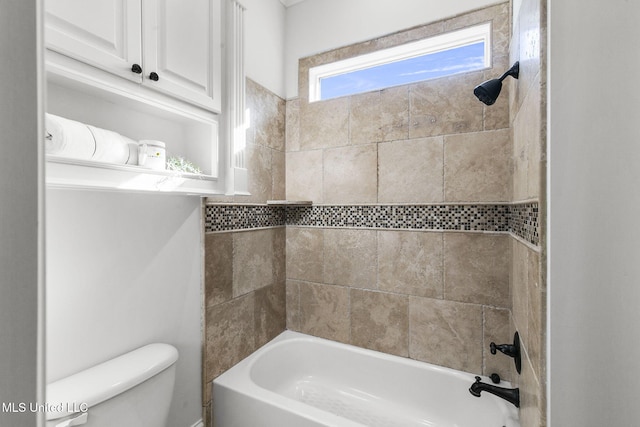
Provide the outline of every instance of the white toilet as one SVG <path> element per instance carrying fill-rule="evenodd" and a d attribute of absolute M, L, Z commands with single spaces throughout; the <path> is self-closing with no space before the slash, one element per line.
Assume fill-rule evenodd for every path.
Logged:
<path fill-rule="evenodd" d="M 177 348 L 167 344 L 156 343 L 148 345 L 47 385 L 46 397 L 47 427 L 70 427 L 74 426 L 95 427 L 166 427 L 167 418 L 172 397 L 175 374 L 175 363 L 178 358 Z"/>

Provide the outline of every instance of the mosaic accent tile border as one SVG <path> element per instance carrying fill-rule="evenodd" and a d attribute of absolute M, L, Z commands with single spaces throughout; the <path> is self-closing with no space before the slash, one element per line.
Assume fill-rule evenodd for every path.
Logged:
<path fill-rule="evenodd" d="M 532 244 L 539 245 L 538 203 L 524 203 L 520 204 L 470 205 L 359 205 L 279 206 L 257 205 L 225 205 L 221 204 L 207 205 L 205 213 L 205 232 L 240 230 L 289 225 L 315 227 L 346 227 L 376 229 L 395 229 L 420 230 L 510 232 Z"/>
<path fill-rule="evenodd" d="M 508 206 L 504 205 L 370 205 L 368 206 L 326 206 L 292 207 L 287 210 L 287 225 L 308 226 L 406 229 L 427 230 L 508 231 Z"/>
<path fill-rule="evenodd" d="M 530 243 L 537 245 L 539 244 L 539 210 L 538 203 L 526 203 L 522 204 L 518 204 L 510 205 L 509 226 L 509 231 Z"/>
<path fill-rule="evenodd" d="M 280 226 L 284 226 L 286 217 L 285 208 L 281 206 L 255 205 L 245 205 L 216 204 L 205 206 L 205 232 L 213 232 L 250 229 Z"/>

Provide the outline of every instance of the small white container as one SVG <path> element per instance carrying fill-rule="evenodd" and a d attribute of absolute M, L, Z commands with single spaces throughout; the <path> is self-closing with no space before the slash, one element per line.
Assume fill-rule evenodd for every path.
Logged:
<path fill-rule="evenodd" d="M 138 155 L 138 165 L 148 169 L 159 170 L 166 170 L 166 151 L 164 142 L 155 140 L 139 140 Z"/>

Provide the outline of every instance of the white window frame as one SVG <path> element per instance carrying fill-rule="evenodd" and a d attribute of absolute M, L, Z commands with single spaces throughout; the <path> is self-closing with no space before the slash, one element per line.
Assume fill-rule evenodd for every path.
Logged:
<path fill-rule="evenodd" d="M 342 60 L 309 68 L 309 102 L 321 101 L 321 79 L 354 71 L 424 55 L 448 50 L 484 41 L 484 67 L 488 69 L 491 65 L 491 22 L 482 24 L 438 35 L 417 41 Z"/>

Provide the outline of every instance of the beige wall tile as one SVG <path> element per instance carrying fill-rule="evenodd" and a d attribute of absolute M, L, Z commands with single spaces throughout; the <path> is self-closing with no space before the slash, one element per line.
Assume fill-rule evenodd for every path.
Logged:
<path fill-rule="evenodd" d="M 301 329 L 300 290 L 299 282 L 291 280 L 286 280 L 286 326 L 288 330 L 300 331 Z"/>
<path fill-rule="evenodd" d="M 522 109 L 514 121 L 513 138 L 513 198 L 515 201 L 522 200 L 527 200 L 528 186 L 528 169 L 529 161 L 528 156 L 529 152 L 528 147 L 528 141 L 529 137 L 527 131 L 528 127 L 524 121 L 527 115 Z"/>
<path fill-rule="evenodd" d="M 303 150 L 322 148 L 344 146 L 348 145 L 349 131 L 349 97 L 316 102 L 309 104 L 303 101 L 300 105 L 300 148 Z"/>
<path fill-rule="evenodd" d="M 378 172 L 379 178 L 378 199 L 379 203 L 423 203 L 442 202 L 444 197 L 443 190 L 443 137 L 438 137 L 398 141 L 378 144 Z"/>
<path fill-rule="evenodd" d="M 513 200 L 540 198 L 542 231 L 541 240 L 544 248 L 545 204 L 544 193 L 546 161 L 545 156 L 545 146 L 546 118 L 542 112 L 546 109 L 545 89 L 546 85 L 546 4 L 537 0 L 523 0 L 518 15 L 513 18 L 514 30 L 511 40 L 510 55 L 520 61 L 520 78 L 511 82 L 510 112 L 513 119 L 514 169 Z M 537 427 L 546 425 L 545 360 L 546 355 L 545 336 L 546 306 L 545 302 L 544 281 L 546 262 L 543 255 L 513 237 L 512 247 L 511 286 L 513 310 L 513 324 L 520 332 L 523 349 L 522 374 L 516 380 L 520 388 L 521 403 L 520 418 L 523 427 Z"/>
<path fill-rule="evenodd" d="M 205 237 L 205 307 L 211 306 L 225 302 L 232 298 L 233 276 L 233 237 L 232 233 L 207 233 Z"/>
<path fill-rule="evenodd" d="M 205 371 L 209 382 L 250 354 L 255 350 L 254 321 L 254 294 L 252 293 L 206 309 L 206 352 Z"/>
<path fill-rule="evenodd" d="M 522 393 L 537 393 L 538 411 L 533 410 L 533 406 L 521 413 L 521 422 L 523 426 L 544 426 L 545 397 L 544 374 L 546 363 L 545 327 L 546 321 L 546 294 L 538 285 L 543 278 L 540 273 L 538 261 L 541 254 L 527 248 L 529 256 L 525 258 L 514 254 L 514 273 L 520 275 L 526 275 L 524 283 L 516 278 L 512 278 L 513 296 L 513 309 L 514 327 L 520 332 L 523 355 L 523 370 L 526 361 L 531 372 L 527 374 L 536 381 L 524 379 L 520 380 L 522 400 Z M 537 424 L 538 419 L 542 420 L 541 424 Z M 515 323 L 517 317 L 519 324 Z M 529 263 L 525 268 L 524 263 Z M 531 395 L 529 399 L 535 399 Z"/>
<path fill-rule="evenodd" d="M 452 202 L 486 202 L 509 201 L 511 194 L 511 157 L 512 149 L 509 129 L 503 130 L 446 136 L 444 149 L 445 201 Z"/>
<path fill-rule="evenodd" d="M 311 151 L 290 152 L 286 154 L 286 198 L 289 200 L 307 200 L 316 203 L 323 203 L 323 154 L 322 150 L 315 150 Z"/>
<path fill-rule="evenodd" d="M 267 200 L 272 199 L 273 178 L 272 175 L 272 161 L 271 149 L 258 144 L 247 144 L 247 160 L 249 196 L 236 196 L 236 200 L 240 202 L 251 202 L 266 203 Z"/>
<path fill-rule="evenodd" d="M 285 128 L 285 116 L 286 108 L 284 100 L 280 98 L 252 80 L 247 78 L 247 90 L 246 97 L 247 107 L 251 112 L 251 122 L 247 132 L 247 161 L 249 196 L 234 196 L 234 202 L 254 202 L 263 203 L 279 195 L 284 199 L 284 172 Z"/>
<path fill-rule="evenodd" d="M 506 39 L 501 43 L 508 43 L 508 38 L 510 34 L 508 25 L 509 23 L 509 5 L 507 1 L 503 3 L 487 7 L 448 19 L 443 21 L 444 29 L 446 32 L 475 25 L 484 22 L 495 20 L 506 20 L 507 22 L 506 33 L 502 32 L 502 37 Z M 502 23 L 495 23 L 494 26 L 502 26 Z M 494 36 L 499 35 L 494 28 Z"/>
<path fill-rule="evenodd" d="M 511 272 L 510 283 L 512 298 L 513 321 L 516 328 L 519 332 L 525 345 L 528 340 L 529 312 L 529 292 L 528 288 L 529 274 L 528 270 L 529 266 L 529 251 L 527 247 L 516 239 L 512 238 L 510 243 L 512 249 Z"/>
<path fill-rule="evenodd" d="M 454 29 L 467 27 L 473 25 L 484 22 L 491 22 L 493 51 L 493 55 L 498 55 L 503 54 L 508 51 L 509 39 L 511 32 L 511 21 L 509 18 L 509 2 L 503 3 L 488 7 L 463 15 L 448 20 L 444 22 L 446 31 L 450 31 Z"/>
<path fill-rule="evenodd" d="M 480 131 L 483 127 L 483 104 L 470 94 L 475 86 L 482 82 L 482 72 L 475 72 L 417 83 L 410 86 L 410 138 L 415 138 Z"/>
<path fill-rule="evenodd" d="M 352 145 L 365 144 L 378 142 L 382 140 L 381 113 L 382 106 L 381 103 L 381 95 L 380 91 L 375 91 L 352 96 L 350 106 L 350 138 L 349 143 Z"/>
<path fill-rule="evenodd" d="M 255 325 L 255 347 L 258 348 L 265 344 L 286 329 L 286 292 L 285 283 L 281 282 L 255 291 L 254 317 Z"/>
<path fill-rule="evenodd" d="M 542 163 L 547 154 L 543 154 L 542 146 L 543 142 L 542 137 L 544 131 L 542 128 L 542 116 L 541 93 L 542 89 L 538 77 L 533 83 L 525 102 L 527 106 L 525 121 L 528 130 L 531 134 L 531 138 L 528 143 L 528 151 L 527 155 L 528 161 L 528 175 L 527 179 L 528 183 L 528 198 L 539 198 L 545 189 L 541 187 L 541 179 Z"/>
<path fill-rule="evenodd" d="M 324 338 L 346 343 L 350 341 L 349 289 L 343 287 L 299 282 L 300 294 L 300 332 Z"/>
<path fill-rule="evenodd" d="M 409 305 L 409 297 L 385 293 L 351 289 L 351 343 L 358 346 L 400 356 L 408 357 L 408 339 L 409 321 L 408 317 Z"/>
<path fill-rule="evenodd" d="M 254 143 L 267 147 L 281 151 L 285 151 L 285 121 L 286 113 L 285 101 L 262 86 L 247 78 L 246 91 L 246 104 L 251 113 L 251 126 L 254 130 Z"/>
<path fill-rule="evenodd" d="M 286 199 L 286 166 L 285 159 L 286 155 L 284 151 L 271 150 L 272 156 L 271 164 L 272 166 L 272 187 L 271 200 L 282 200 Z"/>
<path fill-rule="evenodd" d="M 382 141 L 404 140 L 409 138 L 409 85 L 402 86 L 385 89 L 380 92 L 381 96 L 381 109 L 380 122 L 382 137 Z"/>
<path fill-rule="evenodd" d="M 233 233 L 234 239 L 234 246 L 233 269 L 234 273 L 233 290 L 234 297 L 245 294 L 270 285 L 273 283 L 274 274 L 273 255 L 273 230 L 268 229 L 264 230 L 246 231 Z"/>
<path fill-rule="evenodd" d="M 377 144 L 368 144 L 358 146 L 329 149 L 324 151 L 323 174 L 323 201 L 328 204 L 335 203 L 375 203 L 377 199 Z"/>
<path fill-rule="evenodd" d="M 411 358 L 472 373 L 482 373 L 482 307 L 478 305 L 416 297 L 410 297 L 410 336 L 409 353 Z"/>
<path fill-rule="evenodd" d="M 355 145 L 402 139 L 408 139 L 409 109 L 408 86 L 404 85 L 378 91 L 368 92 L 351 96 L 350 109 L 350 144 Z"/>
<path fill-rule="evenodd" d="M 332 284 L 361 288 L 376 289 L 376 282 L 377 249 L 376 238 L 376 231 L 368 230 L 338 229 L 324 229 L 324 282 Z"/>
<path fill-rule="evenodd" d="M 202 411 L 203 421 L 207 420 L 206 419 L 206 411 L 210 409 L 210 404 L 212 400 L 212 392 L 211 388 L 212 386 L 212 382 L 207 382 L 203 375 L 202 382 L 202 402 L 203 406 Z M 210 425 L 209 423 L 204 425 Z"/>
<path fill-rule="evenodd" d="M 309 80 L 308 76 L 309 72 L 309 68 L 318 64 L 317 60 L 320 55 L 316 55 L 311 57 L 301 58 L 298 61 L 298 96 L 301 101 L 301 105 L 308 102 L 309 86 Z"/>
<path fill-rule="evenodd" d="M 508 52 L 511 34 L 511 21 L 509 15 L 510 9 L 508 1 L 503 3 L 488 7 L 444 21 L 445 32 L 466 27 L 485 22 L 492 22 L 492 54 L 494 57 L 504 55 Z M 500 76 L 506 69 L 499 72 L 495 78 Z"/>
<path fill-rule="evenodd" d="M 545 409 L 544 404 L 544 391 L 535 375 L 527 357 L 522 362 L 522 373 L 518 380 L 518 385 L 520 389 L 520 408 L 519 412 L 521 425 L 524 427 L 531 427 L 544 426 L 542 413 Z"/>
<path fill-rule="evenodd" d="M 396 293 L 436 298 L 443 298 L 443 237 L 442 233 L 407 231 L 378 231 L 378 286 L 380 290 Z"/>
<path fill-rule="evenodd" d="M 483 374 L 487 376 L 497 372 L 503 380 L 512 381 L 511 374 L 513 370 L 514 363 L 514 359 L 498 352 L 494 355 L 490 353 L 490 343 L 494 341 L 497 345 L 504 344 L 513 344 L 513 335 L 511 332 L 511 314 L 509 310 L 505 309 L 498 309 L 493 307 L 485 306 L 483 308 L 484 319 L 483 328 L 483 357 L 484 361 L 483 368 Z"/>
<path fill-rule="evenodd" d="M 312 228 L 300 228 L 291 226 L 286 228 L 286 259 L 287 279 L 294 279 L 315 282 L 323 282 L 323 262 L 324 232 L 322 229 Z"/>
<path fill-rule="evenodd" d="M 524 344 L 531 362 L 534 373 L 538 379 L 542 377 L 541 367 L 543 355 L 542 350 L 543 337 L 545 333 L 543 327 L 543 321 L 542 317 L 546 314 L 543 311 L 543 293 L 540 287 L 540 277 L 539 254 L 528 248 L 529 253 L 528 260 L 528 275 L 527 286 L 529 295 L 528 300 L 528 314 L 527 339 Z"/>
<path fill-rule="evenodd" d="M 412 41 L 419 40 L 433 36 L 444 32 L 444 26 L 442 21 L 437 21 L 411 28 L 406 30 L 402 30 L 396 33 L 375 40 L 376 48 L 377 49 L 400 45 Z"/>
<path fill-rule="evenodd" d="M 525 200 L 539 197 L 541 193 L 541 162 L 543 162 L 541 132 L 541 112 L 540 83 L 538 78 L 536 78 L 514 119 L 513 133 L 514 155 L 514 181 L 513 200 Z"/>
<path fill-rule="evenodd" d="M 211 420 L 213 419 L 212 414 L 212 406 L 213 405 L 209 404 L 205 406 L 204 405 L 202 413 L 203 425 L 206 426 L 212 426 L 213 421 Z"/>
<path fill-rule="evenodd" d="M 284 284 L 286 280 L 286 228 L 284 227 L 271 228 L 270 231 L 272 235 L 272 242 L 273 278 L 273 284 Z"/>
<path fill-rule="evenodd" d="M 493 105 L 489 106 L 484 105 L 484 130 L 493 130 L 509 128 L 510 124 L 510 108 L 511 88 L 514 84 L 514 79 L 510 78 L 502 82 L 504 83 L 499 98 Z M 488 80 L 496 78 L 500 76 L 511 67 L 510 59 L 506 51 L 492 58 L 493 68 L 484 71 L 484 76 L 483 80 Z"/>
<path fill-rule="evenodd" d="M 286 151 L 298 151 L 300 148 L 300 102 L 299 98 L 286 100 L 286 120 L 285 124 L 286 134 L 285 140 L 286 144 Z"/>
<path fill-rule="evenodd" d="M 445 299 L 480 304 L 484 304 L 504 308 L 510 308 L 511 304 L 509 293 L 510 236 L 502 235 L 459 233 L 444 233 L 444 267 Z"/>
<path fill-rule="evenodd" d="M 542 76 L 542 53 L 545 48 L 542 38 L 546 19 L 541 16 L 541 2 L 537 0 L 523 0 L 520 9 L 518 18 L 516 16 L 518 32 L 514 33 L 513 39 L 517 41 L 512 48 L 512 56 L 520 62 L 520 75 L 518 80 L 514 86 L 515 89 L 513 106 L 517 110 L 528 95 L 528 91 L 533 87 L 534 81 L 538 76 Z"/>

